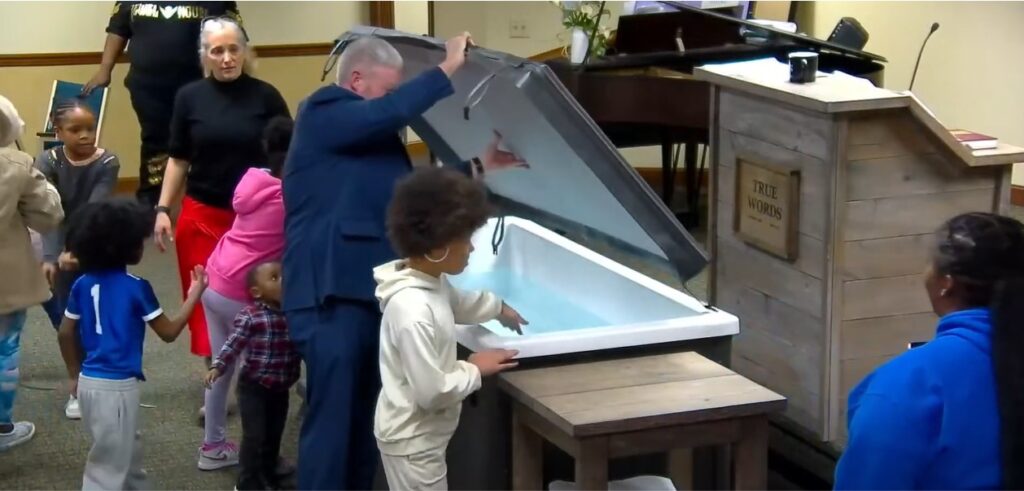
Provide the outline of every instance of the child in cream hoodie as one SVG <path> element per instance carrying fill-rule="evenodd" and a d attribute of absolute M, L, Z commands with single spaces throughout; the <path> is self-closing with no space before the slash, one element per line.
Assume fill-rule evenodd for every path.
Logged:
<path fill-rule="evenodd" d="M 519 314 L 494 295 L 486 292 L 463 292 L 451 286 L 445 276 L 463 272 L 473 249 L 470 239 L 474 231 L 486 223 L 490 210 L 483 188 L 461 174 L 443 169 L 430 168 L 416 171 L 399 184 L 388 211 L 388 234 L 393 246 L 405 258 L 376 267 L 373 273 L 378 285 L 376 292 L 383 313 L 380 337 L 380 367 L 382 386 L 376 408 L 374 430 L 382 456 L 389 487 L 394 490 L 430 490 L 447 489 L 446 447 L 458 424 L 463 399 L 481 387 L 481 378 L 515 366 L 515 350 L 495 350 L 476 353 L 464 362 L 456 358 L 455 325 L 480 323 L 497 318 L 508 328 L 521 333 L 520 325 L 526 323 Z"/>

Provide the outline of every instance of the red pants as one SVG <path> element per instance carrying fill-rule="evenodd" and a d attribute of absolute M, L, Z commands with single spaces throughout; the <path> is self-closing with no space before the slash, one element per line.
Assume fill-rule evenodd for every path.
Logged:
<path fill-rule="evenodd" d="M 183 201 L 175 235 L 175 244 L 183 295 L 187 294 L 191 281 L 191 272 L 197 264 L 205 267 L 209 257 L 212 253 L 221 237 L 231 228 L 235 215 L 232 211 L 209 206 L 185 196 Z M 194 355 L 206 357 L 212 356 L 205 315 L 200 302 L 195 308 L 189 319 L 188 325 L 191 333 L 191 350 Z"/>

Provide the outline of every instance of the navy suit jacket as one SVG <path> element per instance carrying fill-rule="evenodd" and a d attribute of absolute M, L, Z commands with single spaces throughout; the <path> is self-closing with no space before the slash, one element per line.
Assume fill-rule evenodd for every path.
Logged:
<path fill-rule="evenodd" d="M 433 68 L 406 82 L 386 96 L 369 100 L 336 85 L 320 88 L 304 101 L 297 114 L 295 130 L 286 162 L 283 181 L 286 245 L 283 257 L 283 306 L 285 310 L 312 308 L 332 300 L 375 301 L 372 268 L 396 258 L 385 230 L 386 210 L 397 181 L 413 169 L 399 132 L 439 101 L 455 92 L 449 79 L 440 68 Z M 465 173 L 466 164 L 459 166 Z"/>

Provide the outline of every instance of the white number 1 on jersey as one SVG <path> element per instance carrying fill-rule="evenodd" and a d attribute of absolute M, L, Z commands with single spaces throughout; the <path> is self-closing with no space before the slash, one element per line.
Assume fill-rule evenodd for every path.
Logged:
<path fill-rule="evenodd" d="M 92 287 L 90 291 L 92 298 L 94 307 L 95 315 L 95 329 L 97 334 L 102 334 L 102 328 L 101 324 L 99 308 L 100 296 L 100 286 L 101 285 L 97 284 Z"/>

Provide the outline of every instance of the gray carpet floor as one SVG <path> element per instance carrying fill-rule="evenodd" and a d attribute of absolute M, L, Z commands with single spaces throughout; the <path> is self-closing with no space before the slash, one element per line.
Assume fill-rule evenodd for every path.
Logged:
<path fill-rule="evenodd" d="M 56 335 L 41 308 L 32 308 L 23 334 L 21 360 L 21 382 L 14 410 L 15 419 L 33 421 L 38 428 L 34 440 L 5 453 L 0 453 L 0 489 L 81 489 L 82 472 L 89 445 L 88 437 L 80 422 L 65 419 L 63 408 L 68 396 L 65 371 L 56 340 Z M 141 408 L 144 463 L 153 489 L 233 489 L 238 468 L 207 472 L 197 470 L 198 449 L 204 432 L 198 422 L 198 409 L 202 404 L 203 390 L 201 378 L 205 370 L 203 360 L 189 353 L 189 335 L 187 330 L 175 343 L 167 344 L 151 333 L 147 333 L 143 363 L 147 381 L 142 386 L 142 403 L 148 407 Z M 173 313 L 181 303 L 174 253 L 161 254 L 153 247 L 148 247 L 143 262 L 130 271 L 150 281 L 165 309 Z M 289 420 L 284 438 L 282 454 L 291 459 L 296 457 L 299 399 L 293 395 Z M 239 441 L 242 434 L 238 415 L 229 418 L 229 438 Z"/>

